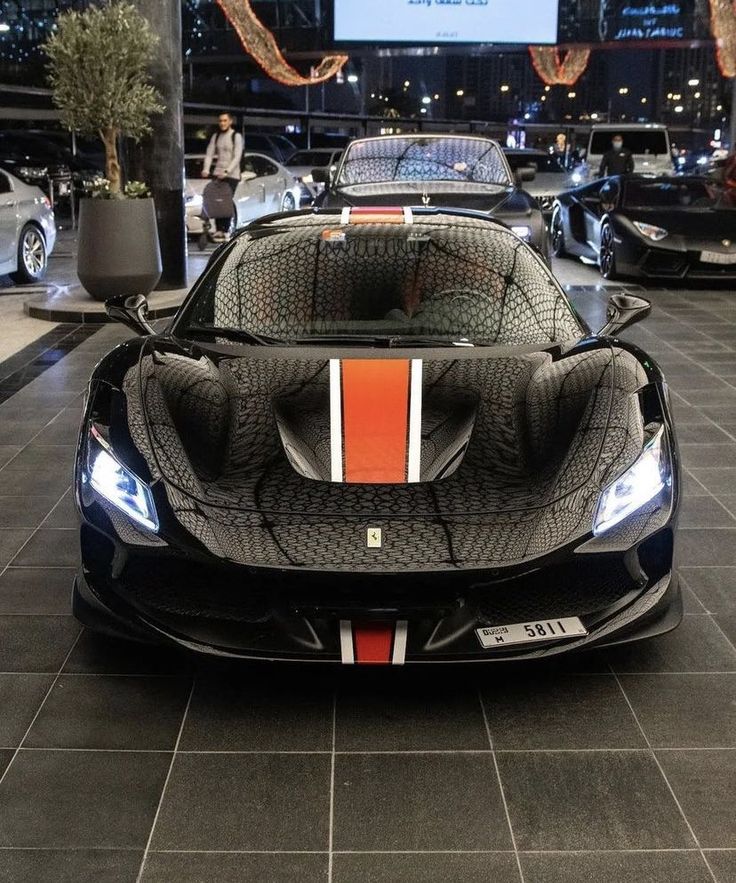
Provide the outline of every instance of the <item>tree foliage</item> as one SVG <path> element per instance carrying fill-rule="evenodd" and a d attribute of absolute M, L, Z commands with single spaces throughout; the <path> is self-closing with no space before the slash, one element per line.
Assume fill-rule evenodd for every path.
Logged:
<path fill-rule="evenodd" d="M 150 115 L 162 112 L 161 96 L 151 83 L 150 70 L 158 41 L 147 20 L 132 4 L 123 0 L 114 0 L 101 6 L 92 6 L 81 12 L 71 10 L 60 15 L 54 32 L 44 46 L 49 62 L 49 78 L 53 91 L 55 104 L 59 107 L 63 124 L 71 130 L 87 134 L 99 134 L 105 146 L 107 162 L 107 176 L 114 192 L 120 190 L 120 169 L 117 157 L 117 140 L 120 135 L 139 139 L 151 131 Z"/>

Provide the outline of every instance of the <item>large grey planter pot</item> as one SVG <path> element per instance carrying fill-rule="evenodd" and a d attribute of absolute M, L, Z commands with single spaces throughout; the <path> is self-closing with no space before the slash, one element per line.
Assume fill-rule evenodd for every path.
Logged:
<path fill-rule="evenodd" d="M 161 276 L 162 268 L 155 212 L 153 199 L 117 199 L 111 200 L 87 198 L 81 201 L 78 240 L 78 276 L 84 288 L 94 299 L 102 301 L 121 295 L 149 294 Z"/>

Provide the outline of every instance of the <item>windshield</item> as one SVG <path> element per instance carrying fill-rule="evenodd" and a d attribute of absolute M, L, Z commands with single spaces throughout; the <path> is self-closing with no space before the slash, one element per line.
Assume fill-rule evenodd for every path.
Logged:
<path fill-rule="evenodd" d="M 326 152 L 320 151 L 299 151 L 290 158 L 286 164 L 288 166 L 307 166 L 318 167 L 327 166 L 333 161 L 333 153 L 330 151 Z"/>
<path fill-rule="evenodd" d="M 240 236 L 224 259 L 207 274 L 173 333 L 184 337 L 201 334 L 209 328 L 242 333 L 267 342 L 308 343 L 327 337 L 354 344 L 426 344 L 428 339 L 437 344 L 516 345 L 540 344 L 580 338 L 581 327 L 562 290 L 532 250 L 507 230 L 485 221 L 451 222 L 439 216 L 413 223 L 339 225 L 339 215 L 328 218 L 298 218 Z"/>
<path fill-rule="evenodd" d="M 669 209 L 716 208 L 731 208 L 729 199 L 722 203 L 722 192 L 713 182 L 699 181 L 686 181 L 682 179 L 673 178 L 666 181 L 649 182 L 643 181 L 630 181 L 626 183 L 625 204 L 627 208 L 665 208 Z"/>
<path fill-rule="evenodd" d="M 431 182 L 448 181 L 487 185 L 508 186 L 512 183 L 502 151 L 496 142 L 484 139 L 453 136 L 434 138 L 408 136 L 404 137 L 378 138 L 354 142 L 348 147 L 338 173 L 337 187 L 394 182 Z"/>
<path fill-rule="evenodd" d="M 507 153 L 506 157 L 513 172 L 523 167 L 532 166 L 540 173 L 559 173 L 564 174 L 566 171 L 559 157 L 549 154 L 541 153 L 519 154 Z"/>
<path fill-rule="evenodd" d="M 590 154 L 597 155 L 602 155 L 612 148 L 613 135 L 620 134 L 623 140 L 624 147 L 634 154 L 639 155 L 668 155 L 669 151 L 666 134 L 664 130 L 643 130 L 617 132 L 612 130 L 593 132 L 591 140 Z"/>

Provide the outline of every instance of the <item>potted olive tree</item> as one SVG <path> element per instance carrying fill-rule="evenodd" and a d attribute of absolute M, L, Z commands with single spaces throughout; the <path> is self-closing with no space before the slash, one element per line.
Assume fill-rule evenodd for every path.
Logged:
<path fill-rule="evenodd" d="M 91 6 L 82 12 L 68 11 L 59 16 L 55 30 L 44 47 L 50 61 L 49 76 L 55 102 L 61 111 L 62 122 L 72 131 L 99 135 L 104 145 L 106 160 L 106 180 L 90 197 L 81 200 L 78 241 L 78 275 L 84 287 L 95 299 L 104 300 L 114 296 L 148 294 L 159 280 L 162 268 L 153 200 L 146 186 L 137 181 L 123 185 L 117 145 L 122 136 L 138 139 L 150 132 L 150 116 L 163 110 L 159 95 L 150 82 L 149 68 L 158 40 L 145 17 L 131 4 L 122 0 L 114 0 L 99 6 Z"/>

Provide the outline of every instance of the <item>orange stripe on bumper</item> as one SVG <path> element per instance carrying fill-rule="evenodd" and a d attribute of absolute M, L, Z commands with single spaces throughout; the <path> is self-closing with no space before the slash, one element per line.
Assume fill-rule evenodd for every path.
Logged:
<path fill-rule="evenodd" d="M 342 365 L 342 400 L 344 480 L 349 483 L 402 483 L 407 481 L 407 466 L 410 366 L 409 360 L 391 359 L 343 360 Z"/>

